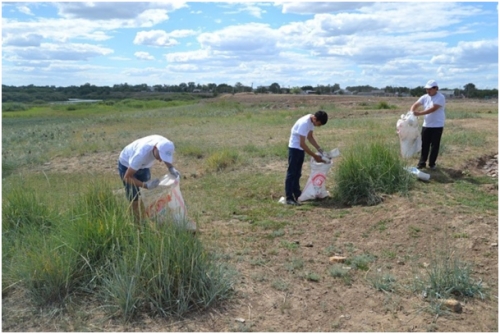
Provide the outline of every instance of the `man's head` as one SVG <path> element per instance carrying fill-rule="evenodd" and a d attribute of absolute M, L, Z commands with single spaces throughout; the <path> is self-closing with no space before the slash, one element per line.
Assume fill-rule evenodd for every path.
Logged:
<path fill-rule="evenodd" d="M 163 140 L 158 143 L 155 147 L 157 150 L 157 154 L 161 161 L 166 162 L 172 164 L 173 162 L 173 156 L 175 148 L 173 143 L 171 141 L 167 140 Z"/>
<path fill-rule="evenodd" d="M 328 114 L 324 111 L 320 111 L 322 110 L 318 111 L 314 114 L 314 120 L 313 122 L 315 126 L 319 126 L 324 125 L 327 123 L 328 119 Z"/>
<path fill-rule="evenodd" d="M 432 96 L 436 94 L 439 88 L 438 87 L 438 83 L 434 80 L 429 80 L 424 87 L 426 90 L 427 94 L 428 94 Z"/>

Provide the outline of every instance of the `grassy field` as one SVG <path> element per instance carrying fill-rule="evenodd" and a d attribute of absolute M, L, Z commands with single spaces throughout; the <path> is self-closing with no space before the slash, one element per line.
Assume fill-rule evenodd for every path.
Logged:
<path fill-rule="evenodd" d="M 483 166 L 498 153 L 498 106 L 495 101 L 448 100 L 447 118 L 437 170 L 431 172 L 431 182 L 412 182 L 408 191 L 382 191 L 374 205 L 347 205 L 336 191 L 343 162 L 372 145 L 392 153 L 400 151 L 395 123 L 414 101 L 410 98 L 376 98 L 343 96 L 237 95 L 205 100 L 198 103 L 126 100 L 112 104 L 65 106 L 49 106 L 2 114 L 2 201 L 3 210 L 2 277 L 3 331 L 448 331 L 498 331 L 498 182 L 483 172 Z M 175 165 L 182 174 L 181 188 L 190 218 L 198 224 L 199 233 L 195 239 L 181 235 L 174 239 L 143 234 L 134 237 L 115 164 L 121 149 L 131 141 L 150 134 L 162 134 L 176 144 Z M 341 153 L 327 178 L 327 187 L 333 197 L 292 208 L 277 204 L 283 194 L 289 132 L 297 118 L 320 109 L 325 110 L 331 118 L 326 126 L 314 130 L 316 139 L 327 150 L 338 147 Z M 204 288 L 207 303 L 187 302 L 188 307 L 167 304 L 181 297 L 170 296 L 167 301 L 151 297 L 157 290 L 168 289 L 163 280 L 142 286 L 133 285 L 130 272 L 139 267 L 170 266 L 156 259 L 139 260 L 135 251 L 115 250 L 123 245 L 122 234 L 136 251 L 169 256 L 160 246 L 167 242 L 174 250 L 189 244 L 188 259 L 196 258 L 201 268 L 191 280 L 198 281 L 208 273 L 217 289 Z M 54 281 L 40 278 L 35 290 L 42 295 L 33 295 L 33 269 L 47 259 L 58 259 L 57 268 L 71 268 L 82 277 L 97 277 L 78 289 L 63 284 L 73 280 Z M 62 243 L 83 246 L 98 260 L 90 266 L 58 247 Z M 36 222 L 36 228 L 19 232 L 11 222 Z M 452 298 L 461 303 L 462 313 L 452 312 L 443 301 Z M 147 310 L 134 307 L 146 295 L 155 306 Z M 69 293 L 62 296 L 48 294 L 47 282 Z M 167 171 L 158 163 L 151 171 L 158 178 Z M 345 263 L 329 263 L 330 256 L 345 256 Z M 307 181 L 309 167 L 306 162 L 301 185 Z M 414 167 L 416 158 L 399 162 Z M 96 206 L 104 206 L 107 210 L 94 212 Z M 41 303 L 54 297 L 58 303 Z M 366 165 L 374 160 L 358 158 Z M 142 249 L 144 243 L 152 245 L 150 250 Z M 81 271 L 83 267 L 101 270 Z M 135 294 L 125 288 L 136 287 Z"/>

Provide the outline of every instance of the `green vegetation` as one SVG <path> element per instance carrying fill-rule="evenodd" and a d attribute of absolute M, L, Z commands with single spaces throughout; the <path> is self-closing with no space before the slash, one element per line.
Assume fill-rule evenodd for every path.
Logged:
<path fill-rule="evenodd" d="M 434 310 L 428 324 L 437 315 L 446 317 L 441 308 L 442 298 L 483 299 L 477 309 L 486 313 L 495 308 L 488 296 L 497 294 L 496 285 L 489 282 L 496 264 L 495 229 L 498 219 L 497 179 L 480 174 L 476 158 L 490 156 L 498 147 L 497 113 L 488 113 L 489 104 L 477 109 L 451 100 L 439 163 L 429 182 L 419 182 L 402 167 L 415 164 L 417 159 L 401 160 L 395 126 L 398 115 L 408 108 L 408 100 L 356 100 L 352 97 L 335 103 L 324 100 L 314 107 L 298 95 L 296 104 L 277 104 L 259 99 L 244 103 L 227 96 L 216 99 L 191 100 L 127 99 L 75 105 L 30 104 L 2 115 L 2 291 L 5 304 L 17 298 L 23 306 L 22 317 L 48 314 L 42 323 L 59 323 L 61 313 L 77 322 L 59 327 L 77 331 L 110 330 L 99 324 L 86 325 L 88 319 L 96 319 L 95 310 L 114 326 L 121 320 L 129 324 L 144 317 L 162 317 L 175 323 L 210 313 L 206 319 L 229 323 L 226 329 L 263 331 L 259 321 L 275 310 L 292 317 L 309 297 L 321 296 L 319 303 L 307 303 L 332 314 L 345 314 L 354 305 L 346 299 L 336 303 L 343 290 L 369 289 L 395 305 L 375 305 L 397 317 L 402 309 L 397 302 L 411 298 L 412 306 Z M 146 221 L 141 228 L 135 227 L 116 172 L 116 160 L 121 149 L 132 140 L 153 133 L 162 134 L 176 142 L 175 162 L 182 174 L 181 187 L 190 218 L 197 223 L 200 232 L 195 236 L 170 224 L 159 225 Z M 327 126 L 315 130 L 315 137 L 325 149 L 339 148 L 341 155 L 335 159 L 325 185 L 333 196 L 294 207 L 277 204 L 283 193 L 289 131 L 296 119 L 306 113 L 315 111 L 319 105 L 331 115 Z M 218 317 L 219 310 L 203 312 L 222 305 L 232 311 L 243 303 L 231 304 L 234 291 L 244 303 L 254 300 L 266 302 L 252 304 L 251 313 L 241 325 Z M 475 245 L 473 258 L 451 247 L 441 252 L 434 249 L 444 241 L 433 239 L 447 233 L 446 240 L 463 251 Z M 341 255 L 347 258 L 344 264 L 328 264 L 328 256 Z M 166 171 L 162 164 L 155 164 L 152 173 L 159 177 Z M 303 187 L 310 171 L 306 160 L 301 181 Z M 351 330 L 348 321 L 341 320 L 343 330 Z M 168 327 L 189 331 L 195 327 Z M 130 325 L 126 330 L 140 330 Z"/>
<path fill-rule="evenodd" d="M 229 298 L 231 294 L 234 274 L 228 266 L 217 261 L 216 255 L 205 250 L 200 241 L 189 232 L 171 222 L 160 224 L 149 223 L 138 229 L 134 226 L 123 199 L 114 195 L 108 185 L 100 183 L 90 185 L 75 201 L 74 206 L 57 218 L 40 199 L 38 190 L 27 187 L 4 195 L 3 210 L 3 286 L 19 285 L 28 291 L 34 303 L 41 306 L 53 304 L 62 305 L 74 296 L 83 292 L 92 294 L 128 321 L 140 311 L 147 309 L 154 314 L 169 316 L 181 316 L 192 310 L 206 308 L 219 301 Z"/>
<path fill-rule="evenodd" d="M 375 142 L 370 144 L 360 143 L 355 145 L 345 156 L 342 161 L 338 164 L 335 176 L 335 182 L 336 186 L 334 196 L 338 200 L 350 205 L 361 204 L 373 205 L 381 201 L 380 194 L 391 194 L 397 192 L 407 194 L 410 189 L 414 179 L 404 168 L 404 163 L 398 156 L 397 151 L 391 149 L 379 142 Z"/>

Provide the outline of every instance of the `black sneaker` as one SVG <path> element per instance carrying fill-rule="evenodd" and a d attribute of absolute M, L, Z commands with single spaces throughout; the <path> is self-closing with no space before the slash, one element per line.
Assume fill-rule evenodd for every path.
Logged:
<path fill-rule="evenodd" d="M 418 164 L 417 168 L 419 169 L 423 169 L 427 167 L 426 166 L 425 164 Z"/>
<path fill-rule="evenodd" d="M 294 200 L 287 200 L 286 203 L 286 205 L 297 206 L 301 205 L 300 204 Z"/>
<path fill-rule="evenodd" d="M 435 165 L 431 166 L 428 167 L 432 170 L 436 170 L 437 168 L 437 166 Z"/>

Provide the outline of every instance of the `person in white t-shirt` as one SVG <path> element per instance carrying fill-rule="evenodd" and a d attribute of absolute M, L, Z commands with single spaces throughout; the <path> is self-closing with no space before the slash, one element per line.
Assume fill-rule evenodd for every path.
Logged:
<path fill-rule="evenodd" d="M 427 93 L 419 98 L 411 107 L 410 110 L 416 116 L 424 116 L 424 120 L 421 133 L 422 142 L 421 153 L 417 168 L 421 169 L 426 167 L 427 159 L 429 159 L 429 168 L 433 170 L 436 169 L 436 162 L 439 152 L 440 144 L 445 122 L 445 104 L 446 104 L 444 95 L 438 92 L 439 88 L 437 82 L 433 80 L 429 80 L 424 87 Z M 423 107 L 423 111 L 417 111 L 421 105 Z"/>
<path fill-rule="evenodd" d="M 156 188 L 160 182 L 157 178 L 151 180 L 151 174 L 150 169 L 153 165 L 155 160 L 165 163 L 170 173 L 175 177 L 180 177 L 180 173 L 173 167 L 173 156 L 175 148 L 173 142 L 162 136 L 158 135 L 151 135 L 136 140 L 128 145 L 121 151 L 118 161 L 118 169 L 120 177 L 125 187 L 126 195 L 129 200 L 132 204 L 131 206 L 135 221 L 138 222 L 141 220 L 141 213 L 144 209 L 140 207 L 140 202 L 139 198 L 140 194 L 139 188 L 150 189 Z"/>
<path fill-rule="evenodd" d="M 288 166 L 285 183 L 286 204 L 291 205 L 298 205 L 297 200 L 301 194 L 300 183 L 300 179 L 302 172 L 302 167 L 306 153 L 312 157 L 318 162 L 323 162 L 322 157 L 311 150 L 306 143 L 306 138 L 318 152 L 323 153 L 323 151 L 316 141 L 313 135 L 313 131 L 314 127 L 318 127 L 326 124 L 328 120 L 328 116 L 326 112 L 320 110 L 313 114 L 306 115 L 297 120 L 292 128 L 288 146 Z"/>

